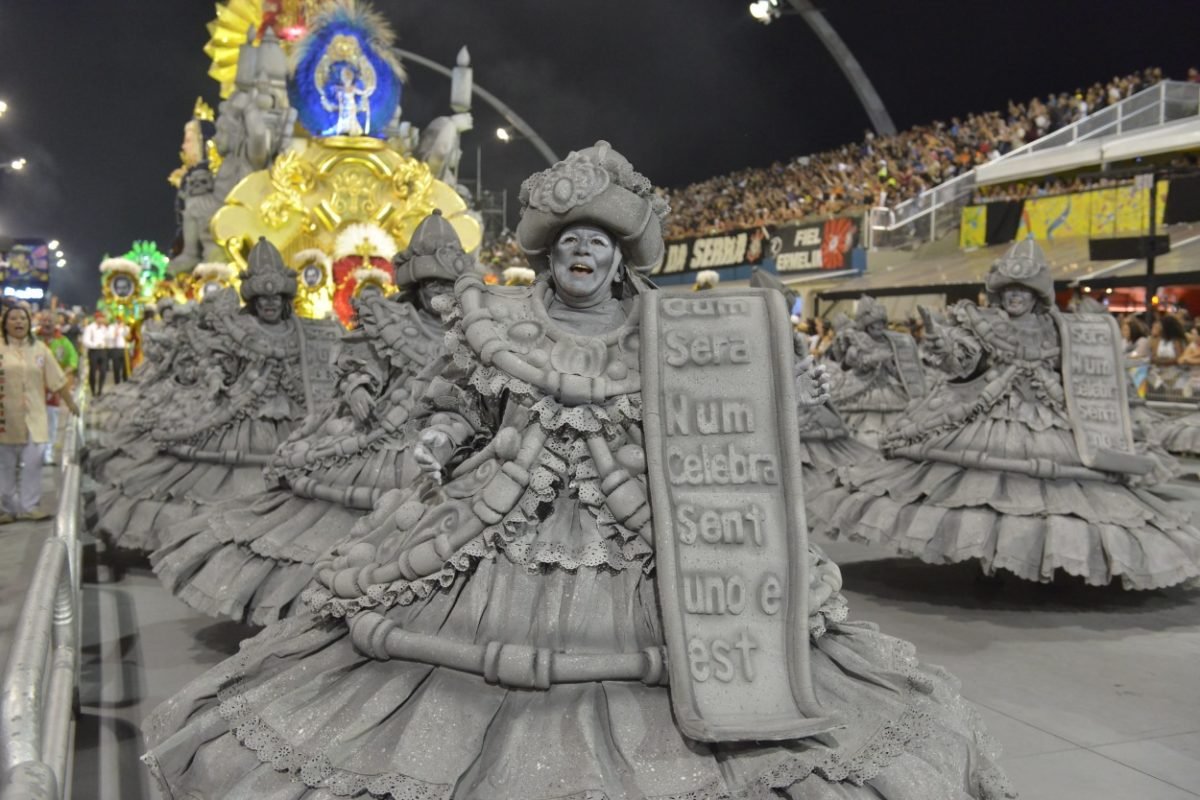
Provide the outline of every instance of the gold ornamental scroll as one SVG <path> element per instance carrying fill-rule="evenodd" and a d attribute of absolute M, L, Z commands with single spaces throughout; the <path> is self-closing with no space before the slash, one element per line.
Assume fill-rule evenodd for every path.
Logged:
<path fill-rule="evenodd" d="M 810 736 L 835 728 L 836 720 L 820 711 L 812 686 L 808 630 L 808 553 L 795 392 L 792 334 L 782 295 L 772 290 L 709 291 L 699 298 L 651 292 L 644 296 L 641 330 L 642 383 L 648 476 L 651 492 L 659 594 L 667 646 L 673 709 L 683 734 L 700 741 L 780 740 Z"/>
<path fill-rule="evenodd" d="M 1153 459 L 1135 453 L 1129 407 L 1127 400 L 1123 355 L 1123 340 L 1114 318 L 1107 314 L 1058 314 L 1062 345 L 1062 368 L 1066 402 L 1081 460 L 1085 466 L 1107 472 L 1137 474 L 1148 474 L 1154 467 Z"/>

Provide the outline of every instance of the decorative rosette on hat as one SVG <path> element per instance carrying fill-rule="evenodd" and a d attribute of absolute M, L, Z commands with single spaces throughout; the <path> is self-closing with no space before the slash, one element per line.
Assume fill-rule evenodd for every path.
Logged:
<path fill-rule="evenodd" d="M 1029 238 L 1015 243 L 1003 257 L 994 262 L 985 278 L 985 286 L 990 302 L 998 304 L 1000 291 L 1007 286 L 1018 285 L 1028 288 L 1048 306 L 1052 306 L 1054 302 L 1053 280 L 1045 254 L 1040 247 L 1033 239 Z"/>
<path fill-rule="evenodd" d="M 864 294 L 857 302 L 855 322 L 860 329 L 864 329 L 870 325 L 877 322 L 887 324 L 887 314 L 884 306 L 872 297 Z"/>
<path fill-rule="evenodd" d="M 417 226 L 406 249 L 395 256 L 393 263 L 396 287 L 407 288 L 425 280 L 438 280 L 453 282 L 463 275 L 476 270 L 477 266 L 475 259 L 464 251 L 457 233 L 437 208 Z"/>
<path fill-rule="evenodd" d="M 535 270 L 549 269 L 548 251 L 559 231 L 571 224 L 592 223 L 616 236 L 628 267 L 645 272 L 660 261 L 664 251 L 662 224 L 669 210 L 667 203 L 657 195 L 648 179 L 634 170 L 629 161 L 604 141 L 598 141 L 594 146 L 570 153 L 566 159 L 528 178 L 521 187 L 522 213 L 516 232 L 517 241 Z"/>
<path fill-rule="evenodd" d="M 294 297 L 297 291 L 297 281 L 295 272 L 285 266 L 280 251 L 263 236 L 252 248 L 248 257 L 248 268 L 240 274 L 241 282 L 240 292 L 243 300 L 248 303 L 255 297 L 267 295 L 279 294 Z"/>

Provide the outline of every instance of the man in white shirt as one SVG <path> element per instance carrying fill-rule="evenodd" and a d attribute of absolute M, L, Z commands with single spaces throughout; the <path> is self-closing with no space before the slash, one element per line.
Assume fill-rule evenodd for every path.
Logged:
<path fill-rule="evenodd" d="M 93 319 L 84 326 L 81 336 L 81 344 L 87 354 L 89 385 L 93 397 L 100 397 L 107 374 L 107 369 L 109 358 L 108 352 L 109 329 L 103 312 L 97 310 Z"/>
<path fill-rule="evenodd" d="M 130 329 L 121 319 L 114 319 L 108 325 L 108 357 L 113 377 L 114 384 L 121 384 L 127 378 L 126 355 Z"/>

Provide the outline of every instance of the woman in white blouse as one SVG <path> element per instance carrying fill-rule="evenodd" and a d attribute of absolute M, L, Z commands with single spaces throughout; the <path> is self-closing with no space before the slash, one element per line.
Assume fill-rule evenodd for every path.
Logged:
<path fill-rule="evenodd" d="M 58 393 L 62 401 L 73 413 L 78 414 L 77 407 L 69 392 L 61 392 L 67 385 L 67 379 L 47 346 L 33 337 L 30 314 L 24 307 L 7 307 L 0 318 L 3 344 L 0 348 L 0 505 L 0 525 L 18 519 L 44 519 L 51 515 L 37 508 L 41 498 L 41 471 L 44 448 L 49 439 L 45 400 L 47 391 Z"/>

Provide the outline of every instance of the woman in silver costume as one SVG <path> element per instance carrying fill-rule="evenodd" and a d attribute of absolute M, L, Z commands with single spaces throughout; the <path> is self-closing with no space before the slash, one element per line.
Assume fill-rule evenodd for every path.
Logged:
<path fill-rule="evenodd" d="M 203 516 L 174 527 L 150 558 L 156 572 L 170 591 L 194 608 L 209 613 L 263 625 L 284 617 L 312 578 L 315 559 L 345 537 L 357 519 L 365 514 L 385 491 L 405 484 L 417 470 L 405 466 L 410 414 L 427 381 L 420 374 L 441 355 L 444 330 L 436 309 L 450 307 L 453 282 L 476 267 L 449 223 L 437 212 L 418 225 L 406 250 L 395 257 L 396 284 L 404 294 L 391 300 L 373 292 L 357 299 L 358 327 L 344 337 L 339 362 L 339 403 L 326 414 L 315 415 L 277 450 L 266 472 L 270 487 L 263 492 L 222 503 Z"/>
<path fill-rule="evenodd" d="M 663 646 L 651 525 L 631 522 L 613 484 L 646 497 L 638 336 L 642 283 L 634 271 L 649 267 L 662 253 L 661 220 L 667 211 L 647 180 L 602 141 L 526 181 L 518 240 L 542 275 L 531 287 L 491 287 L 473 276 L 458 280 L 448 344 L 452 363 L 431 385 L 423 403 L 426 426 L 413 455 L 429 478 L 389 495 L 365 521 L 369 536 L 318 564 L 322 588 L 308 599 L 325 613 L 288 619 L 269 628 L 157 710 L 147 722 L 148 763 L 169 796 L 207 798 L 487 798 L 493 800 L 780 797 L 837 800 L 1012 797 L 982 738 L 980 726 L 945 672 L 917 664 L 910 644 L 882 635 L 872 625 L 847 623 L 837 567 L 812 549 L 811 615 L 807 630 L 816 695 L 845 715 L 846 726 L 821 736 L 765 743 L 714 744 L 688 740 L 675 723 L 668 689 L 656 679 L 606 679 L 604 671 L 570 682 L 531 680 L 527 688 L 512 688 L 515 671 L 444 666 L 449 653 L 506 653 L 515 648 L 608 663 Z M 420 655 L 392 659 L 383 640 L 399 628 L 423 642 Z"/>
<path fill-rule="evenodd" d="M 1200 533 L 1165 503 L 1132 484 L 1135 477 L 1152 469 L 1151 460 L 1126 449 L 1102 460 L 1081 454 L 1079 438 L 1087 418 L 1073 415 L 1060 328 L 1075 318 L 1054 308 L 1052 279 L 1041 249 L 1032 240 L 1020 242 L 994 264 L 986 278 L 991 308 L 964 302 L 951 309 L 949 326 L 928 322 L 928 356 L 953 377 L 899 417 L 881 441 L 885 465 L 844 469 L 840 486 L 808 501 L 826 534 L 864 539 L 935 564 L 977 558 L 986 574 L 1002 568 L 1028 580 L 1051 581 L 1058 569 L 1100 586 L 1117 579 L 1128 589 L 1149 589 L 1173 585 L 1200 575 Z M 1113 398 L 1111 407 L 1099 409 L 1112 426 L 1111 441 L 1124 439 L 1121 404 L 1124 388 L 1119 335 L 1112 333 L 1110 358 L 1097 373 L 1101 384 L 1091 383 L 1092 396 Z"/>
<path fill-rule="evenodd" d="M 911 401 L 925 394 L 925 379 L 915 343 L 909 334 L 888 331 L 886 309 L 871 297 L 864 295 L 858 302 L 855 320 L 839 329 L 827 356 L 842 368 L 835 371 L 832 392 L 833 403 L 854 435 L 869 447 L 876 447 L 880 436 L 895 417 L 904 411 Z"/>
<path fill-rule="evenodd" d="M 89 444 L 84 465 L 89 475 L 102 487 L 111 485 L 132 466 L 150 457 L 158 449 L 150 434 L 160 423 L 177 421 L 177 414 L 206 402 L 207 395 L 202 377 L 201 354 L 212 334 L 211 319 L 218 310 L 236 311 L 237 296 L 231 289 L 212 293 L 202 301 L 174 307 L 164 318 L 163 324 L 147 342 L 147 361 L 136 370 L 137 382 L 122 383 L 117 390 L 129 383 L 136 389 L 133 400 L 121 409 L 119 422 L 110 430 L 97 433 Z M 101 399 L 107 405 L 109 393 Z"/>
<path fill-rule="evenodd" d="M 239 291 L 248 305 L 243 313 L 212 313 L 212 339 L 199 345 L 206 395 L 177 408 L 171 417 L 159 419 L 151 434 L 156 447 L 147 457 L 119 473 L 109 470 L 116 483 L 98 495 L 99 529 L 122 548 L 155 550 L 166 527 L 194 516 L 198 506 L 264 490 L 262 466 L 314 405 L 312 366 L 305 362 L 307 327 L 332 324 L 294 319 L 290 302 L 296 291 L 295 274 L 284 266 L 278 250 L 263 238 L 252 248 Z"/>

